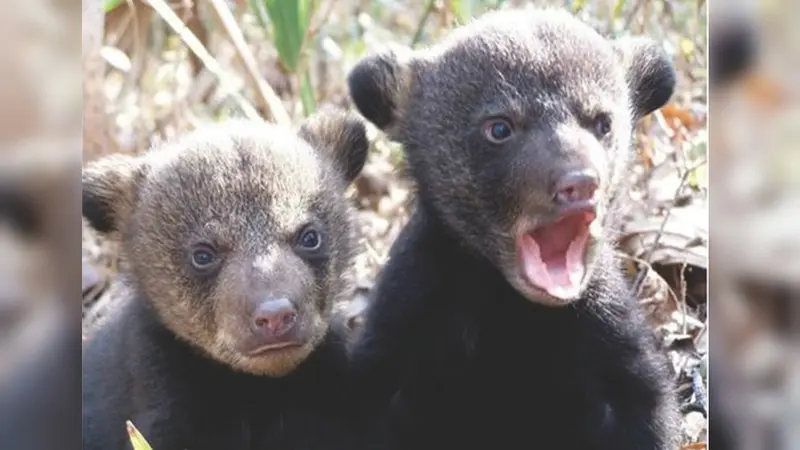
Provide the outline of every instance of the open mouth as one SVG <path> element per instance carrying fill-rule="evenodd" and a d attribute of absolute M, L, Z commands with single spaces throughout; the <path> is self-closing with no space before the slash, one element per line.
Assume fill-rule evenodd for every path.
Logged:
<path fill-rule="evenodd" d="M 553 297 L 563 300 L 570 300 L 579 296 L 582 282 L 585 272 L 584 258 L 589 237 L 589 227 L 596 217 L 596 213 L 593 209 L 573 212 L 564 215 L 557 221 L 522 233 L 517 242 L 518 259 L 523 278 L 533 287 L 543 291 Z"/>

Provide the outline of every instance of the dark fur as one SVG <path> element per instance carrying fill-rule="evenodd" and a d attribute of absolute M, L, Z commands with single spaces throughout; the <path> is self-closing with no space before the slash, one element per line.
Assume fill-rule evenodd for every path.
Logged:
<path fill-rule="evenodd" d="M 309 119 L 296 134 L 275 126 L 241 122 L 215 126 L 190 134 L 139 157 L 111 156 L 90 165 L 83 173 L 83 213 L 97 229 L 113 233 L 121 239 L 126 263 L 122 272 L 131 296 L 91 337 L 84 354 L 83 417 L 84 449 L 106 450 L 128 448 L 125 421 L 131 419 L 155 450 L 286 449 L 354 449 L 371 429 L 350 405 L 353 392 L 347 382 L 342 330 L 329 325 L 333 302 L 354 292 L 350 272 L 356 241 L 344 189 L 362 169 L 368 147 L 363 123 L 353 115 L 327 111 Z M 235 345 L 249 338 L 247 298 L 286 295 L 296 304 L 308 344 L 255 359 L 240 354 Z M 203 277 L 189 270 L 187 249 L 197 240 L 214 241 L 224 261 L 215 275 Z M 297 230 L 310 220 L 323 230 L 323 253 L 307 259 L 292 249 Z"/>
<path fill-rule="evenodd" d="M 630 141 L 633 122 L 669 101 L 676 77 L 670 61 L 653 42 L 639 37 L 610 42 L 564 11 L 515 10 L 489 14 L 456 31 L 437 46 L 412 53 L 387 52 L 367 57 L 349 75 L 350 94 L 362 114 L 402 144 L 419 191 L 415 212 L 394 246 L 375 290 L 362 333 L 353 350 L 353 362 L 378 401 L 390 399 L 398 449 L 581 449 L 638 450 L 675 448 L 677 412 L 664 356 L 656 351 L 654 339 L 618 267 L 613 246 L 619 213 L 609 199 L 626 187 L 621 183 L 633 155 Z M 601 227 L 590 242 L 588 271 L 582 297 L 561 308 L 524 287 L 515 268 L 514 234 L 521 218 L 537 224 L 553 217 L 548 194 L 554 176 L 571 167 L 584 167 L 592 157 L 601 170 Z M 481 134 L 482 119 L 498 114 L 512 117 L 521 135 L 501 146 L 489 144 Z M 609 136 L 600 139 L 591 134 L 586 119 L 599 111 L 610 113 L 613 125 Z"/>
<path fill-rule="evenodd" d="M 742 78 L 742 76 L 750 72 L 757 62 L 760 42 L 752 21 L 752 17 L 745 18 L 725 18 L 714 20 L 719 25 L 711 27 L 709 47 L 709 69 L 710 81 L 721 86 L 725 86 Z"/>

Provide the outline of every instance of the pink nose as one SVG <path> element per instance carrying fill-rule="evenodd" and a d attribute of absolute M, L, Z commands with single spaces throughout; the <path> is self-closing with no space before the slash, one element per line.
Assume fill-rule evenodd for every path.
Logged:
<path fill-rule="evenodd" d="M 563 206 L 569 206 L 576 203 L 583 202 L 593 199 L 598 186 L 599 181 L 595 172 L 591 170 L 583 170 L 579 171 L 573 171 L 566 174 L 559 179 L 555 187 L 555 199 L 557 203 Z"/>
<path fill-rule="evenodd" d="M 272 339 L 277 339 L 288 333 L 296 323 L 297 317 L 297 311 L 290 301 L 283 298 L 266 300 L 259 304 L 256 309 L 253 316 L 254 329 L 265 338 Z"/>

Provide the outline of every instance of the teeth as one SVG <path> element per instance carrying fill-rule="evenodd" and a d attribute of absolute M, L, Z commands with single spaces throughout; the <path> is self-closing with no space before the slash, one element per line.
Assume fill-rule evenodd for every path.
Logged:
<path fill-rule="evenodd" d="M 588 230 L 588 233 L 593 237 L 598 238 L 603 235 L 602 234 L 602 226 L 599 220 L 595 220 L 590 223 Z"/>
<path fill-rule="evenodd" d="M 577 265 L 570 271 L 569 276 L 570 283 L 572 286 L 576 286 L 580 285 L 584 274 L 583 265 Z"/>
<path fill-rule="evenodd" d="M 568 277 L 571 285 L 577 288 L 581 283 L 585 270 L 583 262 L 584 252 L 587 239 L 587 235 L 583 235 L 572 241 L 567 251 L 567 259 L 566 264 L 569 269 Z"/>
<path fill-rule="evenodd" d="M 564 296 L 564 291 L 565 289 L 561 286 L 556 286 L 549 289 L 549 293 L 554 296 L 556 297 L 563 298 Z"/>
<path fill-rule="evenodd" d="M 576 297 L 578 293 L 578 286 L 555 286 L 549 289 L 548 291 L 552 296 L 563 299 L 570 299 Z"/>

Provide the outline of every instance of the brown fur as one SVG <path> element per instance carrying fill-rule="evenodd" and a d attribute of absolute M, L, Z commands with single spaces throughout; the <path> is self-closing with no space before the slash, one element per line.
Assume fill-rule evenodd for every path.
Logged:
<path fill-rule="evenodd" d="M 356 242 L 350 204 L 343 193 L 365 163 L 368 146 L 363 122 L 353 114 L 328 110 L 309 118 L 296 132 L 276 125 L 243 121 L 208 126 L 161 145 L 140 157 L 114 156 L 90 164 L 83 174 L 83 213 L 92 227 L 121 239 L 123 285 L 130 295 L 95 327 L 86 342 L 82 358 L 83 448 L 89 450 L 130 448 L 124 422 L 131 419 L 156 450 L 249 450 L 271 448 L 286 450 L 381 448 L 382 433 L 376 411 L 360 409 L 354 398 L 361 393 L 349 375 L 344 328 L 332 316 L 332 304 L 353 294 L 352 269 Z M 310 226 L 316 230 L 321 239 L 303 239 Z M 276 328 L 269 323 L 276 304 L 280 307 Z M 282 314 L 295 314 L 290 329 Z M 294 344 L 264 351 L 266 345 Z M 195 258 L 198 247 L 207 253 L 199 260 Z"/>
<path fill-rule="evenodd" d="M 347 275 L 354 248 L 353 231 L 346 203 L 337 198 L 360 170 L 366 154 L 366 142 L 362 122 L 340 114 L 320 114 L 304 124 L 297 134 L 281 128 L 242 121 L 210 126 L 137 157 L 116 155 L 99 160 L 84 171 L 85 213 L 98 230 L 116 233 L 122 241 L 126 269 L 123 274 L 131 287 L 148 299 L 162 321 L 175 334 L 217 360 L 241 371 L 278 376 L 289 372 L 310 353 L 326 331 L 333 303 L 351 293 L 351 279 Z M 258 296 L 283 295 L 294 301 L 299 311 L 301 334 L 309 338 L 302 348 L 282 350 L 267 358 L 246 358 L 236 348 L 248 339 L 248 302 Z M 293 250 L 293 242 L 302 226 L 313 222 L 322 228 L 325 254 L 322 264 L 309 263 Z M 188 260 L 192 244 L 203 241 L 212 242 L 224 260 L 217 274 L 208 278 L 193 273 Z"/>

